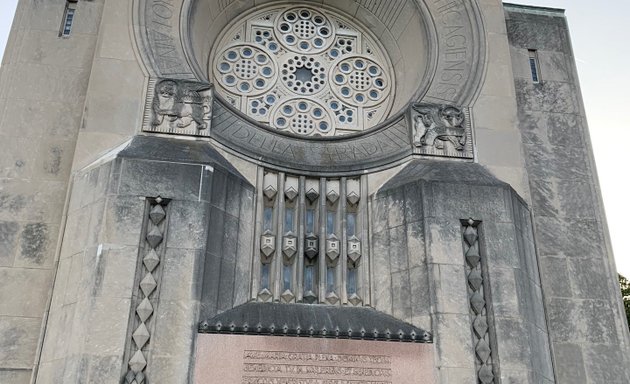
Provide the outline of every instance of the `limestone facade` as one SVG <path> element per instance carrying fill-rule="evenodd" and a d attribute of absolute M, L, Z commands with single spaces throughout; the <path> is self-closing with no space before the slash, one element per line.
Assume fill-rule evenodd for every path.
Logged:
<path fill-rule="evenodd" d="M 311 1 L 215 0 L 50 0 L 20 0 L 0 76 L 0 383 L 195 383 L 197 339 L 205 332 L 300 336 L 307 329 L 313 338 L 328 337 L 334 325 L 337 338 L 428 343 L 433 352 L 432 371 L 438 383 L 630 383 L 630 338 L 616 281 L 616 275 L 566 20 L 561 10 L 503 4 L 497 0 L 315 0 Z M 303 315 L 307 310 L 329 320 L 320 323 Z M 257 319 L 258 330 L 242 319 Z"/>

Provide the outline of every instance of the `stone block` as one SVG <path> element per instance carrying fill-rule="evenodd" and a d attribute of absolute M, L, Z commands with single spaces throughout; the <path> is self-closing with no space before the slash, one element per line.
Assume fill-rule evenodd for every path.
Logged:
<path fill-rule="evenodd" d="M 522 320 L 514 318 L 504 318 L 497 316 L 495 318 L 495 326 L 496 336 L 500 358 L 501 368 L 510 371 L 514 370 L 523 371 L 530 369 L 530 358 L 533 353 L 539 353 L 536 351 L 532 351 L 530 347 L 529 335 Z"/>
<path fill-rule="evenodd" d="M 33 170 L 35 166 L 35 157 L 38 152 L 25 151 L 32 144 L 32 139 L 24 137 L 15 137 L 2 135 L 0 138 L 6 148 L 12 150 L 5 150 L 0 153 L 0 178 L 16 178 L 27 179 L 33 177 Z"/>
<path fill-rule="evenodd" d="M 58 236 L 58 226 L 45 223 L 29 223 L 23 225 L 20 235 L 20 243 L 19 248 L 14 265 L 18 267 L 33 268 L 43 268 L 47 269 L 53 266 Z"/>
<path fill-rule="evenodd" d="M 459 265 L 451 265 L 447 264 L 433 265 L 429 265 L 429 274 L 432 284 L 433 294 L 435 295 L 434 310 L 439 313 L 446 313 L 466 315 L 470 313 L 470 306 L 468 297 L 467 282 L 467 277 L 463 263 Z"/>
<path fill-rule="evenodd" d="M 30 384 L 30 380 L 32 372 L 32 369 L 8 369 L 0 371 L 0 382 L 4 383 L 19 384 Z"/>
<path fill-rule="evenodd" d="M 101 248 L 91 249 L 86 255 L 86 261 L 83 272 L 85 282 L 89 288 L 85 290 L 95 296 L 104 296 L 114 298 L 123 298 L 130 299 L 133 293 L 136 270 L 138 263 L 139 251 L 137 247 L 112 247 L 106 245 Z M 85 279 L 89 275 L 89 280 Z"/>
<path fill-rule="evenodd" d="M 517 246 L 517 235 L 515 232 L 516 229 L 513 223 L 502 223 L 492 220 L 482 223 L 483 233 L 483 237 L 488 265 L 504 268 L 520 268 L 519 254 Z"/>
<path fill-rule="evenodd" d="M 19 223 L 10 221 L 0 221 L 0 267 L 8 267 L 13 266 L 14 261 L 17 250 L 18 238 L 18 234 L 21 228 Z"/>
<path fill-rule="evenodd" d="M 172 301 L 175 302 L 179 300 L 184 301 L 188 301 L 197 300 L 197 290 L 196 281 L 197 267 L 199 262 L 203 256 L 203 250 L 193 250 L 175 249 L 168 247 L 162 262 L 163 269 L 160 290 L 160 300 Z"/>
<path fill-rule="evenodd" d="M 439 375 L 439 383 L 473 383 L 477 382 L 477 375 L 476 371 L 474 367 L 461 368 L 443 367 L 439 369 L 438 375 Z"/>
<path fill-rule="evenodd" d="M 225 234 L 224 229 L 225 213 L 219 209 L 213 206 L 210 210 L 210 223 L 208 233 L 207 252 L 217 255 L 222 254 L 222 249 L 224 242 L 224 238 Z"/>
<path fill-rule="evenodd" d="M 15 317 L 8 317 L 0 316 L 0 364 L 3 368 L 24 369 L 32 369 L 35 357 L 41 323 L 41 318 Z"/>
<path fill-rule="evenodd" d="M 404 209 L 405 205 L 405 200 L 403 190 L 401 187 L 396 189 L 389 192 L 386 199 L 384 200 L 385 206 L 385 210 L 387 213 L 387 224 L 389 228 L 394 228 L 400 226 L 404 224 L 405 217 L 405 213 Z"/>
<path fill-rule="evenodd" d="M 162 300 L 158 309 L 155 320 L 156 328 L 151 340 L 151 349 L 155 357 L 159 356 L 172 358 L 176 360 L 182 365 L 188 367 L 191 352 L 193 348 L 194 339 L 196 334 L 196 324 L 198 315 L 196 302 L 187 300 L 171 301 Z M 155 370 L 158 364 L 152 363 L 151 368 Z"/>
<path fill-rule="evenodd" d="M 441 369 L 446 367 L 453 368 L 475 368 L 475 356 L 472 341 L 472 333 L 469 315 L 449 314 L 438 314 L 436 317 L 435 333 L 434 338 L 436 343 L 437 357 L 436 365 Z"/>
<path fill-rule="evenodd" d="M 517 131 L 508 131 L 496 129 L 489 129 L 478 127 L 475 131 L 479 156 L 479 160 L 481 164 L 502 166 L 523 167 L 524 160 L 521 154 L 520 135 Z M 505 104 L 505 96 L 494 98 L 490 101 L 499 104 Z M 510 114 L 511 108 L 507 113 L 511 116 L 504 116 L 511 119 L 505 121 L 514 121 L 514 116 Z M 499 106 L 495 105 L 493 111 L 498 111 Z M 491 115 L 496 113 L 490 112 Z"/>
<path fill-rule="evenodd" d="M 630 378 L 628 372 L 628 356 L 624 354 L 619 345 L 604 345 L 591 344 L 583 346 L 584 358 L 584 363 L 587 377 L 590 383 L 599 383 L 622 384 L 630 382 Z"/>
<path fill-rule="evenodd" d="M 12 69 L 15 76 L 9 81 L 7 89 L 14 98 L 27 99 L 36 102 L 41 102 L 45 103 L 49 100 L 55 101 L 62 100 L 74 104 L 80 102 L 84 95 L 87 86 L 90 73 L 89 68 L 74 68 L 59 66 L 55 66 L 33 63 L 28 62 Z M 46 89 L 46 92 L 41 92 L 42 89 Z"/>
<path fill-rule="evenodd" d="M 31 138 L 51 137 L 69 139 L 75 137 L 80 124 L 83 108 L 77 108 L 76 104 L 58 100 L 48 100 L 45 102 L 34 102 L 28 99 L 11 99 L 11 113 L 5 113 L 2 119 L 1 117 L 2 127 L 10 127 L 13 133 L 18 132 L 20 137 Z M 83 99 L 77 104 L 83 104 Z M 11 135 L 8 131 L 6 135 Z"/>
<path fill-rule="evenodd" d="M 75 140 L 67 140 L 60 138 L 50 138 L 41 142 L 36 150 L 36 156 L 33 160 L 33 177 L 39 180 L 64 181 L 65 183 L 68 178 L 71 169 L 75 143 Z"/>
<path fill-rule="evenodd" d="M 553 341 L 561 343 L 584 343 L 613 344 L 618 342 L 615 323 L 614 313 L 608 301 L 588 300 L 579 300 L 561 299 L 560 298 L 548 300 L 547 310 L 549 321 L 550 333 Z"/>
<path fill-rule="evenodd" d="M 408 251 L 406 233 L 406 226 L 400 226 L 389 229 L 389 244 L 390 268 L 392 273 L 401 271 L 405 271 L 409 269 Z"/>
<path fill-rule="evenodd" d="M 512 369 L 508 367 L 504 367 L 502 363 L 500 374 L 501 374 L 501 381 L 512 384 L 527 384 L 536 382 L 542 384 L 544 383 L 541 381 L 534 381 L 534 376 L 533 372 L 526 370 L 522 370 Z"/>
<path fill-rule="evenodd" d="M 63 206 L 65 202 L 65 195 L 66 183 L 55 181 L 37 181 L 10 179 L 0 179 L 0 220 L 7 221 L 21 221 L 55 223 L 59 223 L 61 219 L 61 210 L 59 207 Z"/>
<path fill-rule="evenodd" d="M 373 264 L 374 271 L 372 275 L 373 279 L 372 283 L 373 289 L 373 300 L 375 308 L 386 313 L 391 314 L 392 308 L 391 285 L 391 272 L 389 258 L 389 230 L 383 230 L 385 231 L 373 233 L 372 238 L 373 242 L 372 255 Z"/>
<path fill-rule="evenodd" d="M 105 208 L 105 216 L 100 238 L 100 242 L 113 244 L 133 246 L 138 246 L 142 232 L 145 206 L 145 200 L 138 197 L 117 196 L 107 197 L 107 202 Z"/>
<path fill-rule="evenodd" d="M 431 193 L 432 204 L 425 205 L 425 213 L 426 217 L 434 218 L 455 217 L 459 218 L 463 215 L 470 215 L 470 203 L 471 195 L 469 186 L 465 184 L 443 183 L 432 182 L 428 185 Z"/>
<path fill-rule="evenodd" d="M 37 384 L 54 384 L 63 383 L 64 360 L 56 360 L 49 362 L 42 362 L 39 367 L 37 375 Z"/>
<path fill-rule="evenodd" d="M 86 381 L 88 383 L 111 384 L 120 384 L 120 374 L 123 370 L 123 364 L 122 355 L 115 355 L 111 356 L 90 356 L 88 363 L 88 375 Z"/>
<path fill-rule="evenodd" d="M 426 264 L 426 251 L 424 227 L 424 220 L 408 223 L 406 227 L 407 246 L 409 266 L 411 268 L 421 266 Z"/>
<path fill-rule="evenodd" d="M 227 196 L 227 176 L 225 172 L 219 171 L 215 169 L 215 171 L 212 180 L 212 185 L 210 201 L 213 206 L 221 210 L 225 211 L 225 207 Z"/>
<path fill-rule="evenodd" d="M 91 207 L 85 207 L 82 209 L 77 210 L 68 215 L 64 232 L 60 257 L 62 259 L 70 257 L 75 254 L 84 250 L 86 246 L 89 233 L 86 229 L 89 228 L 91 216 Z"/>
<path fill-rule="evenodd" d="M 410 292 L 411 308 L 414 325 L 418 320 L 419 318 L 430 315 L 431 309 L 430 277 L 428 273 L 428 269 L 426 265 L 419 266 L 409 269 L 410 287 Z M 424 329 L 431 329 L 430 322 L 428 327 L 421 327 Z"/>
<path fill-rule="evenodd" d="M 51 286 L 52 276 L 52 272 L 48 270 L 17 268 L 3 268 L 0 268 L 0 280 L 2 283 L 2 288 L 0 291 L 0 316 L 10 316 L 40 318 L 43 316 L 48 296 L 41 292 L 48 292 Z M 39 330 L 34 333 L 39 334 Z"/>
<path fill-rule="evenodd" d="M 372 230 L 375 232 L 382 232 L 388 228 L 387 217 L 387 208 L 384 198 L 374 198 L 372 205 Z"/>
<path fill-rule="evenodd" d="M 114 19 L 102 24 L 102 39 L 98 53 L 99 57 L 104 58 L 129 61 L 135 61 L 136 57 L 134 53 L 133 46 L 129 33 L 126 33 L 124 25 L 119 24 L 121 19 L 117 20 Z M 124 19 L 131 17 L 127 15 L 120 15 Z M 119 9 L 126 10 L 126 7 L 122 6 Z M 115 7 L 109 6 L 110 9 Z"/>
<path fill-rule="evenodd" d="M 246 278 L 238 278 L 242 276 L 251 276 L 252 264 L 254 229 L 252 225 L 253 220 L 249 220 L 247 217 L 243 217 L 239 222 L 238 246 L 237 250 L 235 270 L 234 299 L 234 307 L 246 303 L 250 297 L 250 292 L 251 280 Z M 243 210 L 243 204 L 241 209 Z"/>
<path fill-rule="evenodd" d="M 127 331 L 129 316 L 132 310 L 131 299 L 104 297 L 92 298 L 90 305 L 90 310 L 86 323 L 74 325 L 87 328 L 85 343 L 85 352 L 89 352 L 90 355 L 105 356 L 110 356 L 123 355 L 125 350 L 125 346 L 127 339 Z"/>
<path fill-rule="evenodd" d="M 222 250 L 220 267 L 217 265 L 211 266 L 220 269 L 218 308 L 219 311 L 224 311 L 232 308 L 234 300 L 234 285 L 236 280 L 241 277 L 235 275 L 237 247 L 238 243 L 238 231 L 239 225 L 238 220 L 226 214 L 223 229 L 225 231 Z"/>
<path fill-rule="evenodd" d="M 422 202 L 422 197 L 421 190 L 418 183 L 411 183 L 404 186 L 404 198 L 405 204 L 404 208 L 405 212 L 405 221 L 408 225 L 411 223 L 417 222 L 423 220 L 424 216 Z"/>
<path fill-rule="evenodd" d="M 492 264 L 489 268 L 490 280 L 489 279 L 493 309 L 495 316 L 502 317 L 518 317 L 521 313 L 519 306 L 519 299 L 516 282 L 515 270 L 507 268 L 495 268 Z"/>
<path fill-rule="evenodd" d="M 469 217 L 479 217 L 489 221 L 493 221 L 497 223 L 508 223 L 512 224 L 514 221 L 511 199 L 511 192 L 508 188 L 492 186 L 471 186 L 470 189 L 471 200 L 469 206 L 470 206 Z"/>
<path fill-rule="evenodd" d="M 206 203 L 182 201 L 173 201 L 169 208 L 170 215 L 169 222 L 167 244 L 169 248 L 194 249 L 201 249 L 205 248 L 207 237 L 207 227 L 209 220 L 208 214 L 210 206 Z"/>
<path fill-rule="evenodd" d="M 69 271 L 66 278 L 67 278 L 65 285 L 65 293 L 63 299 L 63 304 L 68 304 L 75 303 L 79 296 L 79 292 L 81 285 L 83 276 L 82 274 L 84 262 L 85 257 L 84 252 L 80 252 L 68 259 L 71 261 Z M 84 277 L 87 279 L 87 276 Z"/>
<path fill-rule="evenodd" d="M 542 280 L 542 285 L 548 297 L 562 297 L 569 298 L 573 296 L 569 277 L 568 266 L 568 262 L 566 257 L 541 257 Z"/>
<path fill-rule="evenodd" d="M 202 167 L 194 165 L 159 162 L 131 159 L 125 159 L 122 164 L 121 177 L 121 181 L 119 192 L 122 195 L 130 195 L 152 197 L 160 196 L 164 198 L 170 198 L 180 200 L 188 200 L 197 201 L 199 197 L 200 182 L 202 173 Z"/>
<path fill-rule="evenodd" d="M 67 334 L 68 330 L 68 324 L 72 324 L 75 313 L 76 304 L 71 304 L 52 309 L 48 317 L 47 328 L 42 349 L 41 362 L 49 362 L 67 357 L 68 348 L 70 339 Z"/>
<path fill-rule="evenodd" d="M 560 211 L 558 212 L 562 217 L 582 219 L 590 219 L 597 216 L 598 209 L 595 204 L 595 191 L 591 184 L 587 182 L 560 180 L 557 183 L 557 193 Z"/>
<path fill-rule="evenodd" d="M 608 277 L 608 273 L 605 269 L 601 260 L 595 260 L 587 258 L 567 258 L 568 266 L 568 272 L 570 279 L 571 292 L 577 297 L 585 299 L 595 299 L 606 300 L 614 296 L 610 291 L 610 282 Z"/>
<path fill-rule="evenodd" d="M 225 209 L 226 213 L 234 217 L 238 218 L 240 213 L 241 195 L 242 188 L 240 180 L 233 176 L 228 176 L 226 182 L 226 204 Z"/>
<path fill-rule="evenodd" d="M 57 269 L 54 286 L 52 292 L 51 310 L 59 308 L 65 304 L 65 299 L 66 287 L 73 259 L 71 257 L 69 258 L 60 259 L 58 264 Z"/>
<path fill-rule="evenodd" d="M 554 343 L 554 353 L 556 372 L 559 383 L 569 383 L 584 384 L 588 383 L 585 368 L 585 364 L 582 347 L 581 345 L 568 343 Z"/>
<path fill-rule="evenodd" d="M 538 216 L 535 219 L 537 231 L 537 242 L 541 256 L 587 257 L 596 260 L 603 260 L 605 253 L 605 248 L 600 224 L 596 220 L 582 219 L 568 219 Z"/>
<path fill-rule="evenodd" d="M 427 242 L 428 246 L 427 251 L 427 263 L 450 264 L 463 265 L 463 248 L 462 243 L 463 239 L 461 234 L 460 223 L 457 218 L 453 218 L 449 221 L 446 217 L 442 219 L 432 218 L 426 220 L 427 235 L 428 237 Z"/>
<path fill-rule="evenodd" d="M 567 82 L 574 81 L 572 77 L 573 73 L 572 63 L 565 53 L 541 50 L 538 50 L 538 61 L 540 69 L 540 73 L 543 75 L 543 79 L 549 81 Z"/>
<path fill-rule="evenodd" d="M 409 271 L 407 270 L 397 272 L 392 271 L 392 275 L 391 279 L 392 283 L 391 289 L 392 293 L 392 298 L 393 316 L 404 321 L 408 322 L 412 321 L 413 314 L 411 300 L 411 287 Z"/>
<path fill-rule="evenodd" d="M 78 355 L 72 355 L 65 359 L 65 362 L 62 379 L 58 382 L 69 383 L 76 383 L 81 382 L 82 378 L 87 377 L 88 373 L 88 361 L 89 357 L 85 354 L 80 354 Z"/>

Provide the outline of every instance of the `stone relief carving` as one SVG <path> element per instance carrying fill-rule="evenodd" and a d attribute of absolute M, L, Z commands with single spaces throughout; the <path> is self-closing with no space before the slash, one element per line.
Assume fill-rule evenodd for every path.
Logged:
<path fill-rule="evenodd" d="M 490 329 L 491 325 L 489 317 L 489 310 L 487 304 L 487 283 L 483 267 L 484 260 L 482 258 L 480 250 L 480 238 L 479 227 L 482 222 L 471 219 L 466 220 L 462 220 L 463 232 L 464 254 L 468 286 L 468 292 L 472 325 L 473 342 L 475 347 L 477 378 L 477 384 L 496 384 L 493 360 L 492 344 Z"/>
<path fill-rule="evenodd" d="M 456 106 L 422 103 L 418 103 L 411 106 L 410 118 L 412 134 L 412 141 L 415 148 L 415 153 L 430 155 L 439 155 L 453 157 L 457 157 L 472 158 L 472 153 L 471 132 L 469 120 L 465 109 Z"/>
<path fill-rule="evenodd" d="M 131 338 L 128 342 L 127 359 L 128 370 L 122 380 L 123 384 L 146 384 L 148 381 L 146 373 L 150 351 L 149 346 L 154 326 L 155 311 L 159 294 L 159 283 L 162 269 L 160 267 L 161 260 L 165 251 L 164 237 L 166 232 L 168 205 L 170 200 L 157 197 L 148 200 L 148 217 L 146 221 L 144 245 L 140 252 L 142 260 L 137 272 L 141 280 L 136 288 L 135 313 L 130 321 L 130 326 L 133 331 Z"/>
<path fill-rule="evenodd" d="M 156 132 L 208 136 L 212 115 L 213 90 L 209 84 L 180 80 L 167 79 L 153 80 L 150 84 L 147 106 L 146 117 L 149 121 L 145 130 Z"/>

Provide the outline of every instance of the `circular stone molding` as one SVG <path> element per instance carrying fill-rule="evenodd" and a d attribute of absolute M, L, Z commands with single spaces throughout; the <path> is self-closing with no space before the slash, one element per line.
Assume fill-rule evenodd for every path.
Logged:
<path fill-rule="evenodd" d="M 480 7 L 476 1 L 451 0 L 447 3 L 424 0 L 390 0 L 381 2 L 352 0 L 275 1 L 205 0 L 132 0 L 134 38 L 149 78 L 143 131 L 156 133 L 151 118 L 155 111 L 202 129 L 183 132 L 183 127 L 165 133 L 206 137 L 233 154 L 275 169 L 302 173 L 340 175 L 387 168 L 405 161 L 411 154 L 472 158 L 472 128 L 468 117 L 464 126 L 450 127 L 454 122 L 438 121 L 440 128 L 453 128 L 448 137 L 466 138 L 465 152 L 450 154 L 435 146 L 433 152 L 426 152 L 414 105 L 453 106 L 468 114 L 481 89 L 486 67 L 486 39 Z M 161 110 L 152 98 L 157 95 L 154 87 L 164 81 L 176 82 L 181 92 L 174 95 L 175 108 Z"/>
<path fill-rule="evenodd" d="M 388 55 L 368 29 L 338 13 L 327 9 L 287 4 L 262 7 L 236 20 L 225 28 L 212 51 L 211 66 L 216 91 L 235 107 L 253 119 L 279 131 L 304 136 L 338 136 L 360 132 L 373 127 L 388 117 L 391 109 L 395 85 L 393 67 Z M 286 114 L 287 110 L 294 110 L 294 114 Z"/>

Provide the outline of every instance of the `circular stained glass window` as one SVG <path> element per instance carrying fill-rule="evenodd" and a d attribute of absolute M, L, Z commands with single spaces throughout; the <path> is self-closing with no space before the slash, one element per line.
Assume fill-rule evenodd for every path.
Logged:
<path fill-rule="evenodd" d="M 280 131 L 307 136 L 334 136 L 359 132 L 374 126 L 386 118 L 390 112 L 395 84 L 391 62 L 386 52 L 367 29 L 341 14 L 322 7 L 288 5 L 272 6 L 260 9 L 236 21 L 225 29 L 213 50 L 213 59 L 210 70 L 218 93 L 247 115 Z"/>

